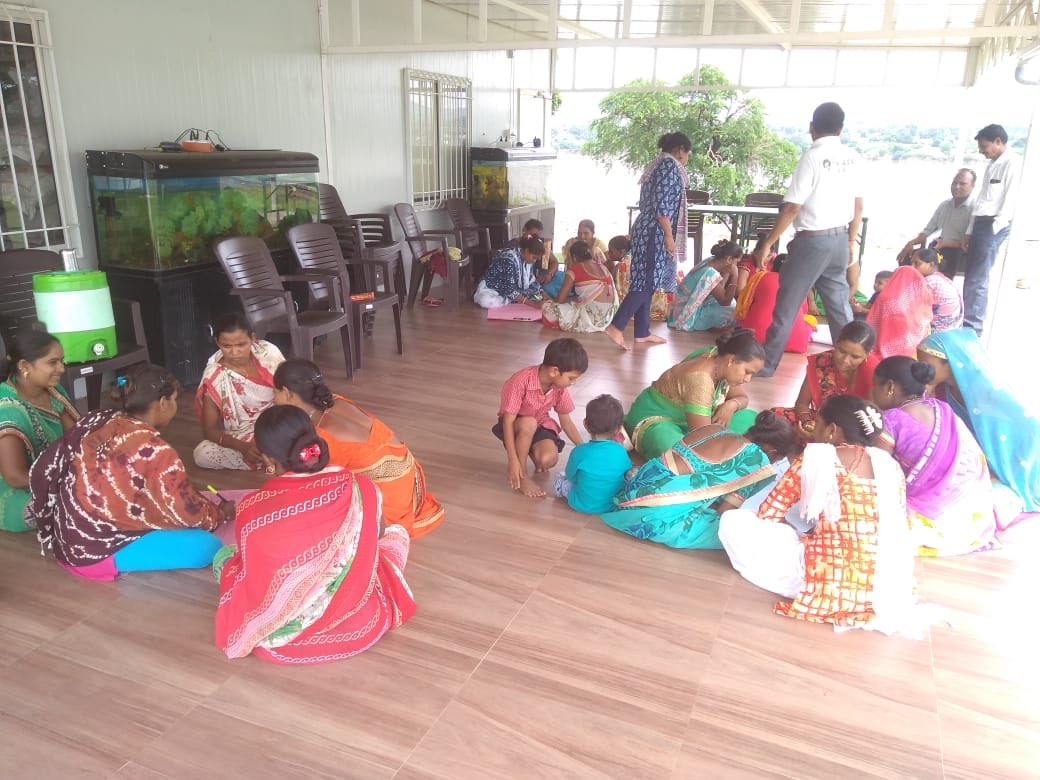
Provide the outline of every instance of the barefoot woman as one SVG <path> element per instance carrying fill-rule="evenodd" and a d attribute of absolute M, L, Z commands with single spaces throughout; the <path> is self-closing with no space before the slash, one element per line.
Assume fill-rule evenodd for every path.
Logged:
<path fill-rule="evenodd" d="M 640 178 L 640 212 L 632 228 L 630 284 L 628 293 L 605 332 L 621 349 L 630 349 L 625 342 L 623 332 L 629 320 L 634 318 L 635 342 L 651 344 L 664 343 L 665 339 L 650 334 L 650 301 L 657 288 L 674 293 L 677 263 L 685 261 L 685 249 L 687 212 L 685 191 L 688 185 L 686 166 L 691 150 L 691 140 L 682 132 L 663 135 L 657 143 L 661 153 Z"/>

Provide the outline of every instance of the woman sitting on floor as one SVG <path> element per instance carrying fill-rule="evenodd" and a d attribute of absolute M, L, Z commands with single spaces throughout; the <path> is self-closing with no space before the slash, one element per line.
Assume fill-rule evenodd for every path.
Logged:
<path fill-rule="evenodd" d="M 345 398 L 331 394 L 316 364 L 302 359 L 290 359 L 283 363 L 274 374 L 275 404 L 294 406 L 306 412 L 327 445 L 332 464 L 345 468 L 376 483 L 382 494 L 382 514 L 388 523 L 403 526 L 412 538 L 423 536 L 437 527 L 444 519 L 443 507 L 427 489 L 425 473 L 411 452 L 380 419 L 366 412 Z"/>
<path fill-rule="evenodd" d="M 668 318 L 668 327 L 688 332 L 730 327 L 735 321 L 733 305 L 737 288 L 736 262 L 741 256 L 741 249 L 736 243 L 722 239 L 710 249 L 711 259 L 698 266 L 688 274 L 678 286 Z"/>
<path fill-rule="evenodd" d="M 906 475 L 908 510 L 919 555 L 958 555 L 993 546 L 995 533 L 994 498 L 986 459 L 970 431 L 946 402 L 933 398 L 924 398 L 926 387 L 934 381 L 935 373 L 931 365 L 903 356 L 894 356 L 881 361 L 874 373 L 873 401 L 882 409 L 885 431 L 877 445 L 892 453 Z"/>
<path fill-rule="evenodd" d="M 805 377 L 793 408 L 775 408 L 775 412 L 783 416 L 794 426 L 804 442 L 811 440 L 814 421 L 818 411 L 828 398 L 837 395 L 854 395 L 866 400 L 871 398 L 874 371 L 880 359 L 873 351 L 876 339 L 874 329 L 864 321 L 854 319 L 840 331 L 837 343 L 833 349 L 808 356 Z"/>
<path fill-rule="evenodd" d="M 1037 402 L 1026 401 L 1005 383 L 979 342 L 975 331 L 965 328 L 934 333 L 922 342 L 918 350 L 918 359 L 931 365 L 935 372 L 934 383 L 936 397 L 946 401 L 971 430 L 984 453 L 993 474 L 1019 498 L 1018 507 L 1008 508 L 997 517 L 1003 528 L 1021 511 L 1040 512 L 1040 422 Z M 1004 507 L 1003 497 L 998 495 L 997 503 Z"/>
<path fill-rule="evenodd" d="M 68 571 L 87 578 L 110 580 L 125 572 L 203 567 L 210 564 L 221 543 L 212 532 L 223 520 L 234 518 L 234 504 L 224 501 L 219 507 L 193 487 L 177 453 L 159 434 L 177 414 L 178 385 L 172 373 L 161 367 L 143 363 L 118 380 L 123 410 L 98 410 L 87 415 L 42 454 L 32 469 L 32 508 L 37 518 L 40 541 Z"/>
<path fill-rule="evenodd" d="M 474 295 L 474 303 L 486 309 L 517 303 L 528 304 L 537 307 L 541 306 L 541 289 L 536 277 L 535 264 L 541 261 L 545 253 L 544 244 L 541 239 L 534 236 L 526 236 L 519 241 L 515 247 L 509 247 L 499 250 L 493 255 L 486 273 L 478 285 Z"/>
<path fill-rule="evenodd" d="M 942 256 L 933 249 L 922 248 L 916 250 L 911 257 L 911 264 L 923 277 L 933 296 L 931 328 L 935 332 L 963 327 L 964 307 L 962 295 L 952 280 L 938 271 Z"/>
<path fill-rule="evenodd" d="M 3 380 L 0 384 L 0 530 L 22 533 L 35 527 L 27 506 L 30 500 L 29 481 L 30 468 L 40 453 L 61 436 L 79 417 L 60 382 L 64 369 L 64 353 L 60 343 L 48 333 L 23 328 L 12 341 L 0 371 Z"/>
<path fill-rule="evenodd" d="M 212 567 L 221 587 L 215 622 L 216 645 L 231 659 L 254 654 L 275 662 L 290 664 L 315 663 L 345 659 L 367 650 L 390 629 L 400 625 L 413 615 L 416 607 L 403 575 L 409 547 L 408 533 L 398 525 L 381 526 L 379 489 L 370 480 L 330 463 L 328 445 L 317 434 L 304 411 L 292 406 L 275 406 L 262 413 L 256 423 L 256 440 L 266 464 L 281 473 L 239 504 L 235 526 L 237 544 L 221 549 Z"/>
<path fill-rule="evenodd" d="M 543 323 L 549 327 L 555 327 L 567 332 L 585 333 L 602 332 L 610 323 L 618 307 L 618 299 L 610 273 L 599 259 L 594 258 L 593 253 L 586 243 L 578 241 L 569 248 L 572 261 L 565 274 L 563 283 L 554 301 L 547 302 L 542 305 Z M 569 302 L 572 291 L 576 296 L 576 300 Z"/>
<path fill-rule="evenodd" d="M 631 243 L 628 237 L 623 235 L 618 235 L 610 239 L 605 257 L 605 264 L 614 279 L 615 287 L 620 302 L 627 294 L 630 282 L 630 255 Z"/>
<path fill-rule="evenodd" d="M 595 237 L 595 226 L 592 220 L 584 219 L 579 222 L 577 236 L 567 240 L 562 248 L 562 253 L 565 264 L 569 266 L 576 260 L 571 250 L 577 242 L 584 242 L 588 247 L 596 260 L 605 263 L 608 247 L 603 241 Z"/>
<path fill-rule="evenodd" d="M 776 299 L 779 289 L 779 271 L 786 259 L 787 255 L 776 255 L 765 270 L 756 270 L 750 277 L 740 293 L 734 314 L 738 326 L 752 330 L 758 342 L 764 342 L 769 328 L 772 322 Z M 800 308 L 785 349 L 786 352 L 803 354 L 807 351 L 809 342 L 816 325 L 815 319 L 808 314 L 808 299 Z"/>
<path fill-rule="evenodd" d="M 915 632 L 913 590 L 914 551 L 906 511 L 903 473 L 889 454 L 868 445 L 882 429 L 881 413 L 856 396 L 832 396 L 818 412 L 814 442 L 791 465 L 756 513 L 737 509 L 721 516 L 719 537 L 735 569 L 749 582 L 794 601 L 776 603 L 775 613 L 807 621 L 833 624 L 837 628 L 866 628 L 890 632 Z M 814 525 L 804 537 L 784 521 L 789 510 L 800 502 L 800 515 Z"/>
<path fill-rule="evenodd" d="M 625 426 L 637 451 L 645 458 L 653 458 L 672 448 L 688 432 L 712 423 L 727 426 L 738 434 L 747 431 L 757 415 L 748 409 L 748 398 L 742 388 L 764 364 L 764 350 L 749 331 L 738 330 L 717 340 L 716 345 L 693 352 L 681 362 L 666 371 L 637 397 L 625 418 Z"/>
<path fill-rule="evenodd" d="M 877 336 L 875 350 L 880 360 L 895 355 L 915 356 L 917 346 L 931 331 L 933 296 L 923 276 L 913 267 L 904 266 L 895 270 L 871 306 L 866 321 L 875 329 Z"/>
<path fill-rule="evenodd" d="M 617 509 L 603 514 L 600 519 L 616 530 L 676 548 L 717 549 L 721 547 L 718 537 L 719 512 L 738 507 L 744 500 L 774 479 L 775 475 L 770 463 L 786 456 L 794 443 L 794 433 L 786 421 L 769 412 L 762 412 L 743 436 L 718 425 L 710 424 L 689 432 L 671 449 L 644 464 L 616 496 Z"/>
<path fill-rule="evenodd" d="M 253 441 L 253 426 L 258 415 L 273 403 L 273 372 L 285 359 L 275 344 L 257 339 L 242 314 L 230 313 L 217 318 L 213 326 L 213 335 L 219 350 L 209 358 L 195 396 L 195 407 L 202 425 L 204 440 L 196 446 L 193 456 L 198 467 L 215 469 L 256 469 L 260 467 L 260 455 Z"/>

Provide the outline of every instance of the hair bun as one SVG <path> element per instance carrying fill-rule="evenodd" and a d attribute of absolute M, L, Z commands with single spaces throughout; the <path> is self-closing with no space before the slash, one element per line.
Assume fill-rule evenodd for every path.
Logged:
<path fill-rule="evenodd" d="M 910 373 L 914 380 L 921 384 L 926 386 L 931 384 L 935 378 L 935 370 L 930 364 L 920 361 L 914 361 L 910 366 Z"/>

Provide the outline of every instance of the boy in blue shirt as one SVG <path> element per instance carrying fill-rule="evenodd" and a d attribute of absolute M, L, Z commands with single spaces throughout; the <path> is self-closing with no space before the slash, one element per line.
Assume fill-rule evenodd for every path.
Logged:
<path fill-rule="evenodd" d="M 600 514 L 614 509 L 614 497 L 623 485 L 626 473 L 632 466 L 629 456 L 624 447 L 616 440 L 623 426 L 624 409 L 617 399 L 609 395 L 601 395 L 589 402 L 586 408 L 585 427 L 592 439 L 576 447 L 569 457 L 565 471 L 557 476 L 553 487 L 556 497 L 566 497 L 571 508 L 582 513 Z"/>

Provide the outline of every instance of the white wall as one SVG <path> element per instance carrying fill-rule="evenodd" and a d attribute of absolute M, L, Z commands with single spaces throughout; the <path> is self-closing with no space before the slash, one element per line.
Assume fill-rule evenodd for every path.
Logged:
<path fill-rule="evenodd" d="M 386 211 L 396 202 L 409 200 L 402 69 L 408 67 L 467 77 L 473 81 L 473 144 L 490 144 L 506 127 L 515 127 L 516 88 L 549 89 L 548 52 L 496 52 L 407 55 L 336 55 L 329 57 L 331 166 L 326 158 L 325 117 L 323 108 L 317 0 L 181 0 L 171 5 L 152 0 L 39 0 L 34 4 L 49 13 L 68 149 L 71 161 L 84 258 L 91 264 L 96 261 L 91 212 L 83 156 L 85 149 L 137 149 L 175 138 L 187 126 L 216 130 L 232 148 L 276 148 L 314 153 L 321 161 L 322 179 L 335 182 L 349 211 Z M 466 18 L 450 11 L 439 14 L 428 5 L 425 28 L 432 34 Z M 373 17 L 384 25 L 400 26 L 388 8 Z M 377 27 L 365 4 L 369 32 Z M 424 215 L 424 222 L 435 225 L 436 215 Z"/>
<path fill-rule="evenodd" d="M 48 11 L 85 259 L 92 263 L 96 258 L 83 154 L 86 149 L 137 149 L 175 138 L 187 126 L 214 130 L 233 148 L 278 148 L 317 154 L 324 172 L 326 164 L 316 3 L 281 0 L 183 0 L 169 4 L 151 0 L 38 0 L 33 5 Z"/>

